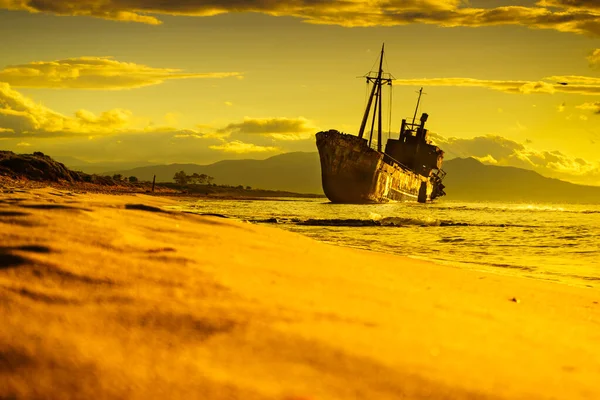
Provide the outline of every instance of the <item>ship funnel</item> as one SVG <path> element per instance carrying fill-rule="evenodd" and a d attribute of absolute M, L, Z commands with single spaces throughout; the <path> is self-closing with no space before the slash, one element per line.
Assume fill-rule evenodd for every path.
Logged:
<path fill-rule="evenodd" d="M 424 128 L 426 122 L 428 118 L 428 114 L 427 113 L 423 113 L 420 119 L 421 123 L 420 126 L 417 131 L 417 135 L 416 135 L 419 141 L 426 141 L 427 130 L 425 129 Z"/>

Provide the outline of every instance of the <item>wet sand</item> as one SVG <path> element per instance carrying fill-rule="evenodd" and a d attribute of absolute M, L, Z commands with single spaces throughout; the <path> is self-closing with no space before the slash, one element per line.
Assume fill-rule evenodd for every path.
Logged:
<path fill-rule="evenodd" d="M 331 246 L 276 228 L 165 210 L 174 200 L 143 195 L 81 194 L 49 188 L 35 188 L 0 192 L 0 399 L 168 399 L 393 399 L 600 399 L 600 291 L 549 282 L 488 274 L 394 256 Z"/>

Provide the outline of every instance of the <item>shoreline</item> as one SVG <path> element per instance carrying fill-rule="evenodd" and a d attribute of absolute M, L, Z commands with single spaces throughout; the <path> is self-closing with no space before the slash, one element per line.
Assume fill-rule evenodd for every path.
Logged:
<path fill-rule="evenodd" d="M 0 398 L 117 398 L 294 399 L 403 398 L 492 399 L 600 398 L 596 380 L 600 373 L 600 291 L 456 268 L 389 254 L 325 244 L 295 233 L 259 225 L 165 210 L 176 201 L 161 196 L 78 194 L 47 188 L 0 195 L 0 304 L 4 324 L 0 334 Z"/>
<path fill-rule="evenodd" d="M 357 249 L 382 254 L 394 255 L 441 265 L 478 272 L 483 272 L 503 276 L 519 277 L 550 282 L 583 288 L 599 289 L 600 287 L 594 284 L 598 280 L 597 276 L 589 275 L 558 274 L 544 271 L 542 267 L 533 266 L 525 264 L 517 264 L 489 263 L 467 260 L 455 260 L 430 258 L 425 256 L 404 254 L 378 247 L 374 248 L 368 245 L 361 246 L 343 241 L 332 241 L 322 240 L 311 231 L 301 231 L 293 228 L 306 226 L 301 219 L 286 217 L 282 218 L 276 217 L 258 219 L 219 213 L 219 214 L 199 212 L 194 210 L 193 201 L 186 203 L 189 199 L 172 198 L 180 204 L 171 208 L 180 211 L 193 213 L 197 215 L 221 216 L 235 221 L 252 223 L 261 226 L 272 226 L 287 231 L 296 232 L 319 242 L 350 249 Z M 326 222 L 322 227 L 335 227 L 359 229 L 378 228 L 399 229 L 407 226 L 369 224 L 368 222 L 378 222 L 376 218 L 366 218 L 358 220 L 350 219 L 354 224 L 350 225 L 330 225 L 326 223 L 331 220 L 327 219 L 321 220 Z M 458 223 L 452 223 L 439 226 L 445 227 L 464 226 Z M 218 199 L 198 199 L 198 201 L 215 201 L 218 205 Z M 319 227 L 319 224 L 308 224 L 307 227 Z M 239 199 L 227 199 L 227 201 L 235 201 Z M 272 199 L 279 201 L 286 201 L 283 199 Z M 314 219 L 306 217 L 309 222 Z M 297 201 L 296 198 L 288 201 Z M 319 218 L 314 220 L 318 222 Z"/>

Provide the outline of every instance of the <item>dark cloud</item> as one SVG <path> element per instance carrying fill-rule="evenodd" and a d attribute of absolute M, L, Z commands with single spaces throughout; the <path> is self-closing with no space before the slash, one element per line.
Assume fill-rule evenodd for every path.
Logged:
<path fill-rule="evenodd" d="M 597 0 L 540 0 L 536 5 L 543 7 L 550 7 L 572 9 L 594 11 L 600 11 L 600 2 Z"/>
<path fill-rule="evenodd" d="M 160 24 L 159 15 L 211 16 L 226 13 L 254 12 L 277 16 L 294 16 L 310 23 L 346 26 L 389 26 L 416 23 L 434 24 L 440 26 L 467 26 L 472 27 L 496 25 L 520 25 L 540 29 L 550 29 L 581 34 L 600 35 L 600 8 L 595 0 L 545 0 L 532 7 L 518 6 L 508 6 L 492 8 L 479 8 L 469 7 L 467 2 L 459 0 L 376 0 L 372 1 L 350 0 L 170 0 L 0 0 L 0 8 L 67 15 L 91 16 L 106 19 L 154 24 Z"/>

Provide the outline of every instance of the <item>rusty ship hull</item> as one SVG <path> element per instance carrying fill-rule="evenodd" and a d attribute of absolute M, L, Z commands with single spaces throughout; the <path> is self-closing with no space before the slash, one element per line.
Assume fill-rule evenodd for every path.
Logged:
<path fill-rule="evenodd" d="M 407 168 L 397 164 L 386 162 L 385 154 L 370 148 L 366 140 L 352 135 L 344 134 L 334 130 L 316 133 L 316 140 L 320 158 L 322 177 L 322 186 L 325 194 L 331 202 L 360 204 L 369 203 L 379 203 L 391 201 L 412 201 L 427 202 L 436 197 L 436 183 L 426 177 L 416 173 Z"/>

